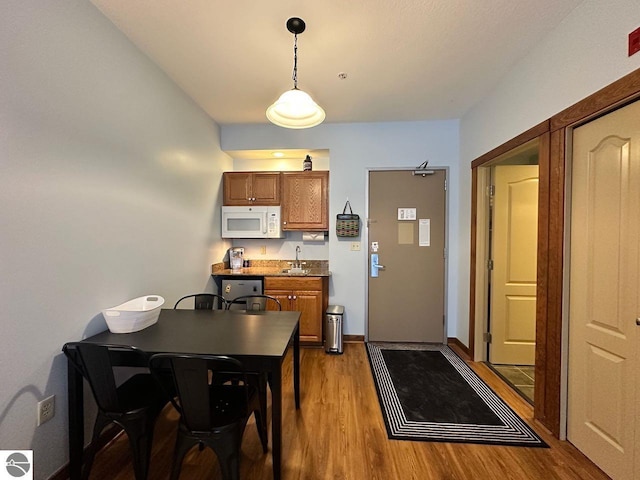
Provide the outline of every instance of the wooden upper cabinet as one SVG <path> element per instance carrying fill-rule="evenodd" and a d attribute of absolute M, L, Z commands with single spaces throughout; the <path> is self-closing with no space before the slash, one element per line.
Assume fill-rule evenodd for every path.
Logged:
<path fill-rule="evenodd" d="M 280 205 L 280 172 L 225 172 L 223 175 L 223 181 L 224 195 L 223 204 L 229 206 L 254 205 Z"/>
<path fill-rule="evenodd" d="M 305 172 L 283 172 L 281 177 L 282 185 L 282 230 L 325 231 L 329 230 L 329 211 L 328 193 L 329 171 L 307 171 Z"/>

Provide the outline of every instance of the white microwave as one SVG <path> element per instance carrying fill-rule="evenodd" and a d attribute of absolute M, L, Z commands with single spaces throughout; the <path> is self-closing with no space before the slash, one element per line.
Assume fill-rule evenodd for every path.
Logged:
<path fill-rule="evenodd" d="M 284 238 L 284 234 L 281 227 L 281 206 L 222 206 L 222 238 Z"/>

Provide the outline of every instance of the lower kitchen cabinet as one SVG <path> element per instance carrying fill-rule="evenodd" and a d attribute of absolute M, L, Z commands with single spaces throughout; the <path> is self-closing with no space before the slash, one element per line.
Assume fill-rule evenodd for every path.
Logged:
<path fill-rule="evenodd" d="M 264 293 L 279 299 L 283 311 L 301 311 L 300 326 L 300 340 L 302 345 L 323 345 L 323 318 L 328 302 L 328 277 L 264 277 Z"/>

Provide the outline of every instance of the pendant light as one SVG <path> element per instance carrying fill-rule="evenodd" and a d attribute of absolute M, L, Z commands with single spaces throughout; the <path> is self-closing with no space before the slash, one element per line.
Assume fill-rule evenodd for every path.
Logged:
<path fill-rule="evenodd" d="M 301 18 L 293 17 L 288 20 L 286 24 L 288 30 L 294 34 L 294 65 L 292 78 L 294 82 L 294 88 L 282 94 L 266 111 L 267 118 L 273 123 L 282 127 L 294 129 L 300 129 L 313 127 L 321 123 L 325 118 L 325 112 L 308 94 L 297 87 L 297 35 L 303 33 L 306 27 L 305 23 Z"/>

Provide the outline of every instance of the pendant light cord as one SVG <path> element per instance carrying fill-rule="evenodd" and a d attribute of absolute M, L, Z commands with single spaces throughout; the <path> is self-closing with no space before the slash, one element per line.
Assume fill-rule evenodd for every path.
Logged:
<path fill-rule="evenodd" d="M 294 66 L 293 71 L 292 78 L 294 82 L 294 89 L 297 89 L 297 34 L 294 34 Z"/>

